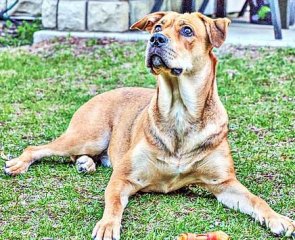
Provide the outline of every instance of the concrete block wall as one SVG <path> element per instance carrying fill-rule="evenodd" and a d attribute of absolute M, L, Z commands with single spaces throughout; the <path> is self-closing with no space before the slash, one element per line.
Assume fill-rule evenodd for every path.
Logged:
<path fill-rule="evenodd" d="M 140 19 L 146 15 L 149 14 L 154 4 L 154 0 L 130 0 L 130 23 L 132 24 Z"/>
<path fill-rule="evenodd" d="M 58 12 L 57 6 L 58 0 L 44 0 L 42 6 L 42 26 L 48 29 L 52 29 L 57 28 L 57 10 Z"/>
<path fill-rule="evenodd" d="M 86 30 L 86 6 L 85 1 L 73 0 L 64 0 L 59 2 L 58 7 L 57 22 L 57 26 L 59 30 L 69 30 L 82 31 Z"/>
<path fill-rule="evenodd" d="M 29 16 L 36 17 L 41 15 L 41 9 L 42 1 L 44 0 L 19 0 L 17 4 L 9 11 L 8 12 L 9 15 L 18 16 Z M 3 9 L 5 9 L 10 6 L 16 1 L 14 0 L 0 0 L 0 10 Z"/>
<path fill-rule="evenodd" d="M 149 13 L 153 6 L 154 0 L 93 0 L 43 0 L 42 9 L 42 23 L 44 28 L 49 29 L 55 29 L 65 31 L 91 31 L 114 32 L 123 32 L 128 30 L 130 25 L 131 24 L 139 19 Z"/>
<path fill-rule="evenodd" d="M 89 4 L 87 20 L 88 20 L 88 31 L 103 31 L 110 32 L 108 31 L 120 32 L 128 30 L 129 26 L 129 5 L 127 1 L 96 1 L 90 1 Z"/>

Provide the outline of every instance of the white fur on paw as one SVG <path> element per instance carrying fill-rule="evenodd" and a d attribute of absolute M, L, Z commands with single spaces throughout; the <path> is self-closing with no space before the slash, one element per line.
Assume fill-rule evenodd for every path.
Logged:
<path fill-rule="evenodd" d="M 277 235 L 286 236 L 288 237 L 293 236 L 295 235 L 295 222 L 290 219 L 290 218 L 283 216 L 279 214 L 276 214 L 276 215 L 270 218 L 271 219 L 266 219 L 266 224 L 271 230 L 271 231 Z"/>
<path fill-rule="evenodd" d="M 121 226 L 120 222 L 112 220 L 113 219 L 107 218 L 109 219 L 102 219 L 98 222 L 93 230 L 92 234 L 92 238 L 95 240 L 119 240 L 120 238 L 120 230 Z"/>
<path fill-rule="evenodd" d="M 87 156 L 82 156 L 77 159 L 76 164 L 77 171 L 81 173 L 86 173 L 95 172 L 96 168 L 96 166 L 92 158 L 91 158 Z"/>
<path fill-rule="evenodd" d="M 15 176 L 19 174 L 25 173 L 27 171 L 30 164 L 27 163 L 22 161 L 18 158 L 17 158 L 10 160 L 6 161 L 4 169 L 4 172 L 8 175 Z"/>

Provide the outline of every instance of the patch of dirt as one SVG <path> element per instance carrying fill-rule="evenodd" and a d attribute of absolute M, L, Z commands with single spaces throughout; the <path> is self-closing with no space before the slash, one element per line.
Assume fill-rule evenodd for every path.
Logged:
<path fill-rule="evenodd" d="M 253 132 L 257 135 L 259 139 L 265 139 L 263 138 L 267 135 L 268 131 L 268 130 L 261 128 L 259 128 L 255 126 L 249 126 L 248 129 Z"/>
<path fill-rule="evenodd" d="M 287 62 L 291 63 L 295 63 L 295 56 L 293 55 L 289 56 L 284 56 L 284 58 Z"/>
<path fill-rule="evenodd" d="M 255 61 L 260 59 L 264 57 L 266 52 L 268 54 L 271 52 L 275 52 L 277 48 L 271 47 L 265 47 L 245 46 L 241 46 L 237 45 L 225 44 L 220 48 L 215 50 L 216 55 L 221 57 L 229 54 L 234 57 L 237 58 L 245 58 L 254 59 Z"/>
<path fill-rule="evenodd" d="M 126 42 L 119 41 L 114 39 L 86 39 L 80 38 L 71 37 L 67 38 L 57 38 L 53 40 L 47 40 L 33 45 L 28 48 L 29 53 L 40 55 L 44 57 L 49 57 L 59 50 L 70 50 L 75 56 L 89 54 L 93 54 L 93 52 L 97 49 L 108 45 L 114 43 L 126 44 Z"/>
<path fill-rule="evenodd" d="M 131 41 L 121 41 L 114 39 L 104 38 L 106 39 L 87 39 L 71 37 L 56 38 L 52 40 L 48 40 L 35 44 L 31 46 L 26 46 L 15 48 L 13 49 L 17 50 L 21 49 L 30 52 L 30 53 L 40 55 L 44 57 L 49 57 L 59 50 L 70 50 L 75 56 L 82 55 L 93 54 L 96 49 L 107 46 L 113 43 L 118 43 L 124 45 L 129 45 L 135 43 Z M 239 46 L 235 45 L 225 44 L 220 48 L 215 50 L 216 55 L 220 57 L 230 54 L 234 57 L 239 58 L 245 58 L 245 57 L 256 60 L 264 57 L 266 53 L 268 54 L 272 52 L 276 51 L 276 48 L 267 47 Z M 294 61 L 294 57 L 290 56 L 287 61 Z"/>

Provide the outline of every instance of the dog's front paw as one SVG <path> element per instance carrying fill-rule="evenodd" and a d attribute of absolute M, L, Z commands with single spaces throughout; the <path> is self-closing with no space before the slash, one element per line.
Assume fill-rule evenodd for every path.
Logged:
<path fill-rule="evenodd" d="M 290 219 L 290 218 L 283 216 L 279 214 L 276 214 L 265 220 L 267 222 L 265 222 L 268 228 L 269 227 L 272 232 L 277 235 L 290 237 L 291 236 L 295 236 L 295 222 Z"/>
<path fill-rule="evenodd" d="M 94 172 L 96 171 L 96 167 L 95 163 L 92 158 L 91 158 L 87 156 L 82 156 L 77 159 L 76 164 L 77 171 L 80 173 L 87 173 Z"/>
<path fill-rule="evenodd" d="M 27 168 L 31 165 L 29 163 L 22 161 L 18 158 L 17 158 L 10 160 L 6 161 L 5 167 L 4 168 L 4 172 L 8 175 L 15 176 L 24 173 L 29 169 Z"/>
<path fill-rule="evenodd" d="M 92 233 L 92 238 L 95 240 L 119 240 L 120 238 L 120 229 L 121 225 L 119 221 L 112 220 L 106 219 L 101 219 L 96 225 Z"/>

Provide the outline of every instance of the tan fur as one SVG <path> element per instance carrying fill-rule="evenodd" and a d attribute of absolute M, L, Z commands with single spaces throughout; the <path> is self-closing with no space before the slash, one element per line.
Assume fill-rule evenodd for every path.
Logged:
<path fill-rule="evenodd" d="M 294 224 L 291 220 L 276 213 L 263 200 L 249 192 L 236 178 L 233 163 L 227 138 L 227 127 L 228 121 L 226 112 L 219 98 L 215 79 L 217 61 L 212 51 L 212 47 L 219 47 L 225 40 L 229 19 L 223 19 L 213 20 L 198 13 L 188 14 L 180 14 L 172 12 L 165 13 L 161 12 L 148 15 L 143 19 L 136 23 L 131 27 L 152 32 L 156 23 L 162 26 L 162 34 L 169 38 L 169 42 L 162 56 L 170 67 L 153 69 L 153 73 L 157 76 L 158 84 L 156 90 L 139 88 L 123 88 L 104 93 L 93 98 L 79 109 L 74 115 L 67 131 L 60 137 L 47 145 L 27 148 L 19 158 L 8 161 L 5 170 L 6 174 L 15 175 L 25 172 L 34 161 L 43 157 L 53 155 L 70 156 L 80 164 L 85 165 L 85 169 L 91 171 L 95 170 L 95 166 L 89 157 L 95 157 L 107 149 L 113 169 L 113 173 L 105 193 L 105 199 L 106 205 L 102 220 L 98 222 L 93 231 L 93 236 L 97 239 L 120 239 L 120 227 L 123 211 L 128 201 L 129 196 L 139 191 L 150 192 L 169 192 L 191 184 L 198 184 L 215 194 L 218 200 L 227 206 L 251 215 L 262 223 L 265 222 L 272 232 L 278 234 L 283 233 L 289 236 L 294 233 Z M 194 30 L 194 35 L 188 38 L 181 35 L 180 31 L 183 26 L 189 26 Z M 181 67 L 184 72 L 178 76 L 171 74 L 171 68 Z M 87 154 L 87 158 L 80 157 Z"/>

